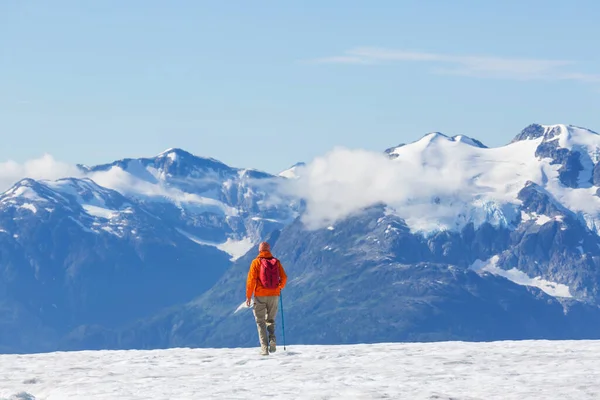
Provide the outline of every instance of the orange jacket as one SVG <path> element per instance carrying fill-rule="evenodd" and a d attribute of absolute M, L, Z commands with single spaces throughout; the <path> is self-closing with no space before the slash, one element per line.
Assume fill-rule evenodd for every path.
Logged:
<path fill-rule="evenodd" d="M 260 258 L 273 258 L 272 254 L 268 251 L 264 251 L 259 253 L 258 257 L 252 261 L 248 274 L 247 280 L 246 297 L 247 299 L 251 299 L 253 294 L 256 296 L 279 296 L 287 281 L 287 276 L 280 262 L 278 260 L 280 280 L 280 284 L 278 288 L 272 289 L 268 289 L 263 287 L 259 279 L 260 265 Z"/>

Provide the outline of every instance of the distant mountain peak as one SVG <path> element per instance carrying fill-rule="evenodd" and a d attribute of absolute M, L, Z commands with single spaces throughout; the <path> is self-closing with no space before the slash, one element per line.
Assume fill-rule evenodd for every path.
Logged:
<path fill-rule="evenodd" d="M 45 187 L 39 182 L 33 179 L 29 178 L 23 178 L 14 184 L 13 186 L 0 195 L 4 198 L 11 197 L 29 196 L 36 195 L 41 190 Z"/>
<path fill-rule="evenodd" d="M 36 179 L 28 178 L 24 178 L 20 180 L 13 185 L 13 188 L 16 188 L 24 186 L 29 187 L 34 187 L 39 185 L 38 181 L 34 180 Z"/>
<path fill-rule="evenodd" d="M 456 135 L 451 137 L 441 132 L 430 132 L 417 141 L 415 141 L 409 144 L 412 145 L 427 147 L 432 144 L 442 141 L 460 143 L 479 148 L 488 148 L 482 142 L 465 135 Z M 384 153 L 392 159 L 398 157 L 397 150 L 403 147 L 407 146 L 407 144 L 403 143 L 400 145 L 386 149 Z"/>
<path fill-rule="evenodd" d="M 290 179 L 294 179 L 298 178 L 298 169 L 302 168 L 302 167 L 306 166 L 306 163 L 302 162 L 298 162 L 286 170 L 283 171 L 278 174 L 278 176 Z"/>
<path fill-rule="evenodd" d="M 510 143 L 514 143 L 520 141 L 537 139 L 544 136 L 546 131 L 545 127 L 539 124 L 535 123 L 529 125 L 522 130 Z"/>
<path fill-rule="evenodd" d="M 477 140 L 465 135 L 461 135 L 449 136 L 443 133 L 439 132 L 432 132 L 426 135 L 419 141 L 429 141 L 429 143 L 440 140 L 445 140 L 451 142 L 458 142 L 466 144 L 472 146 L 482 148 L 488 147 L 481 142 Z"/>
<path fill-rule="evenodd" d="M 402 143 L 398 145 L 388 148 L 384 151 L 385 154 L 391 157 L 393 156 L 395 151 L 400 148 L 406 146 L 406 143 Z"/>
<path fill-rule="evenodd" d="M 153 157 L 134 158 L 126 158 L 109 163 L 90 167 L 82 165 L 77 166 L 86 173 L 93 172 L 106 171 L 114 167 L 118 167 L 124 170 L 128 170 L 133 165 L 140 165 L 144 168 L 150 165 L 157 169 L 176 175 L 184 175 L 188 174 L 193 170 L 198 170 L 211 169 L 217 171 L 233 171 L 237 170 L 214 158 L 201 157 L 179 148 L 170 148 Z M 133 168 L 140 168 L 135 166 Z"/>
<path fill-rule="evenodd" d="M 189 158 L 206 159 L 219 162 L 212 158 L 200 157 L 180 148 L 169 148 L 154 157 L 156 159 L 165 158 L 169 158 L 175 161 L 176 159 L 180 158 Z"/>
<path fill-rule="evenodd" d="M 545 125 L 534 123 L 524 128 L 510 143 L 527 140 L 533 140 L 543 138 L 543 141 L 549 141 L 563 135 L 568 135 L 576 129 L 579 133 L 585 133 L 591 135 L 598 135 L 598 133 L 586 128 L 572 125 L 563 124 Z"/>
<path fill-rule="evenodd" d="M 150 159 L 155 161 L 169 159 L 171 164 L 180 162 L 198 164 L 207 164 L 216 165 L 229 169 L 235 169 L 230 167 L 221 161 L 211 157 L 206 157 L 198 156 L 180 148 L 169 148 L 156 156 Z M 143 158 L 141 160 L 147 160 L 149 159 Z"/>
<path fill-rule="evenodd" d="M 477 140 L 465 135 L 456 135 L 451 138 L 452 142 L 453 141 L 464 143 L 475 147 L 482 148 L 486 148 L 488 147 L 481 142 L 481 141 Z"/>

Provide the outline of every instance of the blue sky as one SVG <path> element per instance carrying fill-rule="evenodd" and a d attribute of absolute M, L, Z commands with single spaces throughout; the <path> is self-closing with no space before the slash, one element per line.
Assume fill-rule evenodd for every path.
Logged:
<path fill-rule="evenodd" d="M 10 160 L 21 163 L 47 153 L 64 162 L 94 164 L 126 157 L 152 156 L 169 147 L 180 147 L 199 155 L 217 158 L 231 165 L 277 172 L 298 161 L 307 161 L 338 146 L 376 150 L 415 140 L 432 131 L 473 136 L 494 147 L 508 142 L 529 122 L 573 124 L 600 131 L 600 54 L 598 50 L 600 1 L 377 1 L 287 1 L 283 2 L 111 0 L 85 2 L 76 0 L 33 1 L 7 0 L 0 2 L 0 162 Z"/>

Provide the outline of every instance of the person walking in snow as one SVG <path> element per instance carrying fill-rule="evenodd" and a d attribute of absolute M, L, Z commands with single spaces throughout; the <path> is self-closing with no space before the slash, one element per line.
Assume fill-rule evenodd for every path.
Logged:
<path fill-rule="evenodd" d="M 246 292 L 246 305 L 250 306 L 254 294 L 254 301 L 253 312 L 257 326 L 262 355 L 267 355 L 276 351 L 275 320 L 278 310 L 278 304 L 281 291 L 286 286 L 287 276 L 279 260 L 272 255 L 269 243 L 263 241 L 259 246 L 259 254 L 252 262 L 248 274 Z"/>

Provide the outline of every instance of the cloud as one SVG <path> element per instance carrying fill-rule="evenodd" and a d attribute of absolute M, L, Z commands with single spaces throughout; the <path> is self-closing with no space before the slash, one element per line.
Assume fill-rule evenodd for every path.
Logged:
<path fill-rule="evenodd" d="M 39 180 L 40 179 L 47 179 L 52 180 L 67 177 L 80 177 L 84 175 L 76 166 L 55 160 L 51 155 L 46 154 L 39 158 L 30 160 L 23 163 L 18 163 L 14 161 L 0 162 L 0 193 L 8 189 L 21 179 L 28 178 Z"/>
<path fill-rule="evenodd" d="M 316 229 L 325 227 L 375 204 L 385 204 L 402 216 L 428 216 L 418 223 L 437 224 L 441 221 L 454 220 L 460 208 L 474 200 L 472 194 L 476 190 L 469 190 L 470 177 L 462 174 L 463 169 L 437 163 L 426 164 L 418 157 L 405 157 L 391 161 L 385 154 L 370 151 L 337 148 L 321 157 L 317 158 L 299 170 L 298 178 L 286 182 L 283 192 L 305 199 L 306 211 L 301 218 L 307 229 Z M 437 197 L 443 197 L 446 201 L 432 206 Z M 431 227 L 419 226 L 426 229 Z"/>
<path fill-rule="evenodd" d="M 189 193 L 161 182 L 154 177 L 146 170 L 142 168 L 135 169 L 135 166 L 126 171 L 117 166 L 105 171 L 93 172 L 85 175 L 101 186 L 112 189 L 126 195 L 142 196 L 157 201 L 172 202 L 178 205 L 185 205 L 186 208 L 225 214 L 230 215 L 238 215 L 238 210 L 229 206 L 222 202 L 208 197 L 204 197 L 194 193 Z M 213 183 L 215 179 L 210 180 L 210 176 L 204 180 Z M 192 178 L 187 178 L 188 183 L 194 181 Z M 201 180 L 196 179 L 195 182 L 204 182 Z"/>
<path fill-rule="evenodd" d="M 189 208 L 199 209 L 204 211 L 209 210 L 218 213 L 225 213 L 229 215 L 237 215 L 237 210 L 217 200 L 190 193 L 162 184 L 148 172 L 142 169 L 131 173 L 119 168 L 112 168 L 106 171 L 86 173 L 74 165 L 55 160 L 50 154 L 21 163 L 10 161 L 0 163 L 0 195 L 22 179 L 27 178 L 38 180 L 54 180 L 71 177 L 76 178 L 88 178 L 94 181 L 100 186 L 118 191 L 123 194 L 133 194 L 167 202 L 173 202 L 177 204 L 184 204 Z"/>
<path fill-rule="evenodd" d="M 314 62 L 319 63 L 327 63 L 348 64 L 374 64 L 374 62 L 368 59 L 363 58 L 356 56 L 335 56 L 329 57 L 314 60 Z"/>
<path fill-rule="evenodd" d="M 344 55 L 321 58 L 312 61 L 317 63 L 350 64 L 372 65 L 386 63 L 414 62 L 427 63 L 432 65 L 430 72 L 440 74 L 447 74 L 485 78 L 497 78 L 519 80 L 566 80 L 590 83 L 600 83 L 600 74 L 590 74 L 569 70 L 577 65 L 574 61 L 564 60 L 524 58 L 512 58 L 489 56 L 467 55 L 450 55 L 434 53 L 409 51 L 370 47 L 360 47 L 346 51 Z"/>

